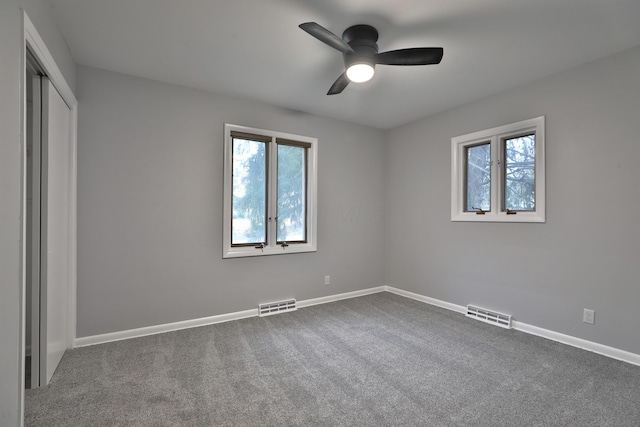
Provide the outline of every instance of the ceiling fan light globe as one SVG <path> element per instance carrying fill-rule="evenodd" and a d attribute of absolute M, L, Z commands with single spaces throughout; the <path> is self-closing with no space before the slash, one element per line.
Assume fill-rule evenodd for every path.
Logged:
<path fill-rule="evenodd" d="M 375 71 L 373 66 L 367 63 L 356 63 L 349 66 L 346 72 L 347 76 L 351 82 L 358 83 L 369 81 L 373 76 Z"/>

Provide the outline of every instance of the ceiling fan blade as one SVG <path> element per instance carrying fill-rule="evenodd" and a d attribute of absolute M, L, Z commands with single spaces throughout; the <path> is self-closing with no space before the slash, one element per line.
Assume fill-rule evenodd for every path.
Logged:
<path fill-rule="evenodd" d="M 342 39 L 325 28 L 314 22 L 308 22 L 299 25 L 299 29 L 300 28 L 314 37 L 328 45 L 344 53 L 352 53 L 353 49 Z"/>
<path fill-rule="evenodd" d="M 347 86 L 350 82 L 350 81 L 346 75 L 345 71 L 333 84 L 327 93 L 327 95 L 332 95 L 341 93 Z"/>
<path fill-rule="evenodd" d="M 376 57 L 376 63 L 386 65 L 402 65 L 406 66 L 415 65 L 421 65 L 438 64 L 442 60 L 443 54 L 443 48 L 439 47 L 437 48 L 414 48 L 402 49 L 379 53 Z"/>

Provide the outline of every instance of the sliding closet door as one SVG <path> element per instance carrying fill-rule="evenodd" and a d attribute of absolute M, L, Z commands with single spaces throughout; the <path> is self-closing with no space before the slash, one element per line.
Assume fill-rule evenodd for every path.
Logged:
<path fill-rule="evenodd" d="M 69 252 L 70 142 L 70 109 L 48 79 L 43 77 L 42 83 L 41 200 L 41 261 L 40 310 L 40 385 L 48 384 L 66 349 L 68 340 L 68 320 Z"/>
<path fill-rule="evenodd" d="M 41 272 L 40 268 L 41 244 L 41 128 L 42 99 L 41 94 L 42 80 L 41 76 L 28 73 L 28 80 L 31 84 L 27 118 L 28 131 L 27 170 L 27 225 L 26 229 L 27 239 L 27 250 L 26 259 L 27 269 L 26 276 L 27 296 L 26 323 L 30 326 L 27 335 L 27 345 L 29 345 L 31 360 L 29 372 L 30 382 L 27 387 L 32 388 L 40 387 L 40 282 Z"/>

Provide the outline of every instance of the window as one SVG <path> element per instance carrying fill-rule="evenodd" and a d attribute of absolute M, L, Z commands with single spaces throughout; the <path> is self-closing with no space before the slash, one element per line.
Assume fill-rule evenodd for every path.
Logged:
<path fill-rule="evenodd" d="M 452 138 L 452 178 L 451 221 L 506 222 L 545 222 L 545 180 L 544 157 L 544 116 L 512 124 Z"/>
<path fill-rule="evenodd" d="M 224 209 L 223 258 L 269 255 L 316 251 L 316 237 L 317 139 L 308 137 L 225 124 Z"/>

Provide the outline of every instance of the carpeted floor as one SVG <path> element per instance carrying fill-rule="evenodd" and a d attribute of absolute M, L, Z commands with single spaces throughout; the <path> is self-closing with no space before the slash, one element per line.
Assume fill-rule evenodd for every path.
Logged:
<path fill-rule="evenodd" d="M 49 387 L 26 391 L 26 426 L 440 426 L 640 426 L 640 367 L 618 361 L 513 330 L 507 330 L 472 320 L 455 313 L 385 292 L 262 318 L 254 318 L 67 351 Z"/>

